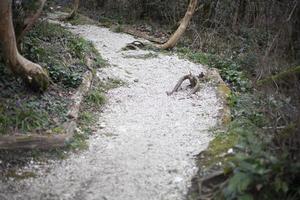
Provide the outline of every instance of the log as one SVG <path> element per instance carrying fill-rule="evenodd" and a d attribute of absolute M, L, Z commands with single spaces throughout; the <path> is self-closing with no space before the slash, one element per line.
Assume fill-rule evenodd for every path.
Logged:
<path fill-rule="evenodd" d="M 89 91 L 93 77 L 93 76 L 92 72 L 88 71 L 83 75 L 83 79 L 81 84 L 79 88 L 76 93 L 72 96 L 73 102 L 70 107 L 67 116 L 70 118 L 76 120 L 78 117 L 78 115 L 80 108 L 81 103 L 85 94 Z"/>
<path fill-rule="evenodd" d="M 50 149 L 63 147 L 72 139 L 74 131 L 75 131 L 76 127 L 76 123 L 73 121 L 66 123 L 64 125 L 65 134 L 44 134 L 46 135 L 38 134 L 29 134 L 25 135 L 23 134 L 19 134 L 3 136 L 0 137 L 0 150 L 4 150 L 25 149 Z"/>

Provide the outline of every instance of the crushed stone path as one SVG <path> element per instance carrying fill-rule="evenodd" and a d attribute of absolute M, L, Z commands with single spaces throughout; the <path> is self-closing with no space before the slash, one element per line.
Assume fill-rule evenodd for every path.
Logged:
<path fill-rule="evenodd" d="M 211 137 L 208 131 L 218 123 L 218 113 L 221 107 L 214 87 L 208 84 L 203 86 L 200 92 L 190 97 L 186 96 L 189 90 L 182 90 L 169 97 L 165 92 L 172 89 L 180 77 L 190 72 L 197 74 L 201 72 L 206 72 L 206 68 L 198 64 L 194 64 L 175 55 L 162 54 L 146 50 L 133 50 L 125 51 L 121 50 L 125 45 L 138 39 L 126 34 L 111 32 L 109 29 L 91 25 L 77 26 L 68 25 L 71 31 L 93 42 L 103 57 L 109 61 L 111 67 L 100 69 L 97 73 L 100 79 L 120 79 L 127 83 L 123 86 L 109 91 L 108 96 L 109 101 L 99 119 L 100 126 L 95 135 L 90 138 L 90 145 L 89 149 L 79 154 L 73 155 L 65 160 L 53 163 L 50 168 L 49 172 L 36 178 L 31 178 L 19 181 L 12 180 L 5 183 L 0 183 L 0 193 L 4 194 L 7 199 L 43 199 L 108 200 L 183 200 L 191 183 L 191 179 L 196 172 L 195 155 L 206 148 Z"/>

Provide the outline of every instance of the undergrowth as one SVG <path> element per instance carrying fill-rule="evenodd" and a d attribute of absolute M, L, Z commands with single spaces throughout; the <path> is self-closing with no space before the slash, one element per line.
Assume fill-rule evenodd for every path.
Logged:
<path fill-rule="evenodd" d="M 67 120 L 67 110 L 70 103 L 70 96 L 81 83 L 83 73 L 89 69 L 86 65 L 86 58 L 91 59 L 92 66 L 90 68 L 94 69 L 107 66 L 107 62 L 102 59 L 100 55 L 91 42 L 85 40 L 73 34 L 59 25 L 50 23 L 43 21 L 35 26 L 35 28 L 25 37 L 22 47 L 22 53 L 27 58 L 39 64 L 48 70 L 52 83 L 49 88 L 45 93 L 34 93 L 27 89 L 20 79 L 14 76 L 8 69 L 0 55 L 0 134 L 17 133 L 25 134 L 28 132 L 44 133 L 46 130 L 57 134 L 61 124 Z"/>
<path fill-rule="evenodd" d="M 231 90 L 235 91 L 236 92 L 245 92 L 251 89 L 251 84 L 248 78 L 246 73 L 242 71 L 241 65 L 238 61 L 228 58 L 219 56 L 214 54 L 205 53 L 198 51 L 194 51 L 188 48 L 183 47 L 176 50 L 179 55 L 192 61 L 198 63 L 205 65 L 206 65 L 211 68 L 216 68 L 218 69 L 223 80 L 230 86 Z"/>
<path fill-rule="evenodd" d="M 243 62 L 233 58 L 226 58 L 217 55 L 193 51 L 186 48 L 180 48 L 176 50 L 180 55 L 195 62 L 219 69 L 221 76 L 233 91 L 228 100 L 229 106 L 231 107 L 232 121 L 225 130 L 218 130 L 214 131 L 215 137 L 207 149 L 199 155 L 199 160 L 198 164 L 200 168 L 199 177 L 204 176 L 212 169 L 223 169 L 226 176 L 228 177 L 214 196 L 214 199 L 241 199 L 245 200 L 258 199 L 274 199 L 278 200 L 285 199 L 298 199 L 300 196 L 300 164 L 294 151 L 299 152 L 299 146 L 293 146 L 283 148 L 291 136 L 294 135 L 293 142 L 297 142 L 299 129 L 296 125 L 286 130 L 279 130 L 272 128 L 278 126 L 289 127 L 289 116 L 284 116 L 287 110 L 293 110 L 288 114 L 297 113 L 297 108 L 293 107 L 288 97 L 278 98 L 278 96 L 264 93 L 252 88 L 248 73 L 242 68 Z M 279 140 L 277 135 L 285 135 L 285 141 L 281 136 Z"/>

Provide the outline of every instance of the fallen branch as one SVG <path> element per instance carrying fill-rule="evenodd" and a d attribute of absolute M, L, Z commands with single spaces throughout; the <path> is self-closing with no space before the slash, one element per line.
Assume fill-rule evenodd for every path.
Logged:
<path fill-rule="evenodd" d="M 185 80 L 189 80 L 190 82 L 190 86 L 193 88 L 189 94 L 189 95 L 194 94 L 200 90 L 200 79 L 204 77 L 204 75 L 205 74 L 201 73 L 197 76 L 193 75 L 191 73 L 187 75 L 186 75 L 179 79 L 179 80 L 172 91 L 168 92 L 167 93 L 168 96 L 172 95 L 173 93 L 178 91 L 180 87 Z"/>
<path fill-rule="evenodd" d="M 129 43 L 124 47 L 122 49 L 123 51 L 130 50 L 137 50 L 141 48 L 145 47 L 145 44 L 139 41 L 134 41 L 130 43 Z"/>

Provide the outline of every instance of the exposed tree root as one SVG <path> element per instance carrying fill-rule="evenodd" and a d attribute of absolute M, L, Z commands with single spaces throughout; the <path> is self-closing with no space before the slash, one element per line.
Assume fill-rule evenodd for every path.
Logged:
<path fill-rule="evenodd" d="M 39 65 L 30 61 L 22 56 L 17 49 L 17 45 L 13 25 L 12 18 L 11 1 L 5 0 L 0 2 L 0 41 L 2 45 L 4 57 L 6 60 L 11 70 L 16 74 L 23 78 L 28 85 L 32 88 L 36 90 L 42 91 L 46 90 L 49 84 L 49 77 L 46 71 Z"/>
<path fill-rule="evenodd" d="M 208 175 L 200 180 L 199 191 L 200 189 L 199 199 L 202 200 L 206 200 L 215 199 L 216 195 L 217 195 L 220 188 L 224 187 L 228 182 L 228 175 L 225 175 L 223 170 L 221 171 L 217 171 L 213 173 Z"/>
<path fill-rule="evenodd" d="M 122 49 L 123 51 L 130 50 L 137 50 L 141 48 L 145 47 L 145 44 L 139 41 L 134 41 L 130 43 L 129 43 L 124 47 Z"/>
<path fill-rule="evenodd" d="M 193 88 L 189 94 L 190 95 L 194 94 L 199 91 L 201 86 L 200 83 L 200 79 L 204 77 L 204 75 L 205 74 L 201 73 L 197 76 L 193 75 L 191 73 L 187 75 L 186 75 L 179 79 L 179 80 L 172 91 L 168 92 L 167 93 L 168 96 L 172 95 L 173 93 L 178 91 L 180 87 L 185 80 L 189 80 L 190 82 L 190 86 Z"/>

